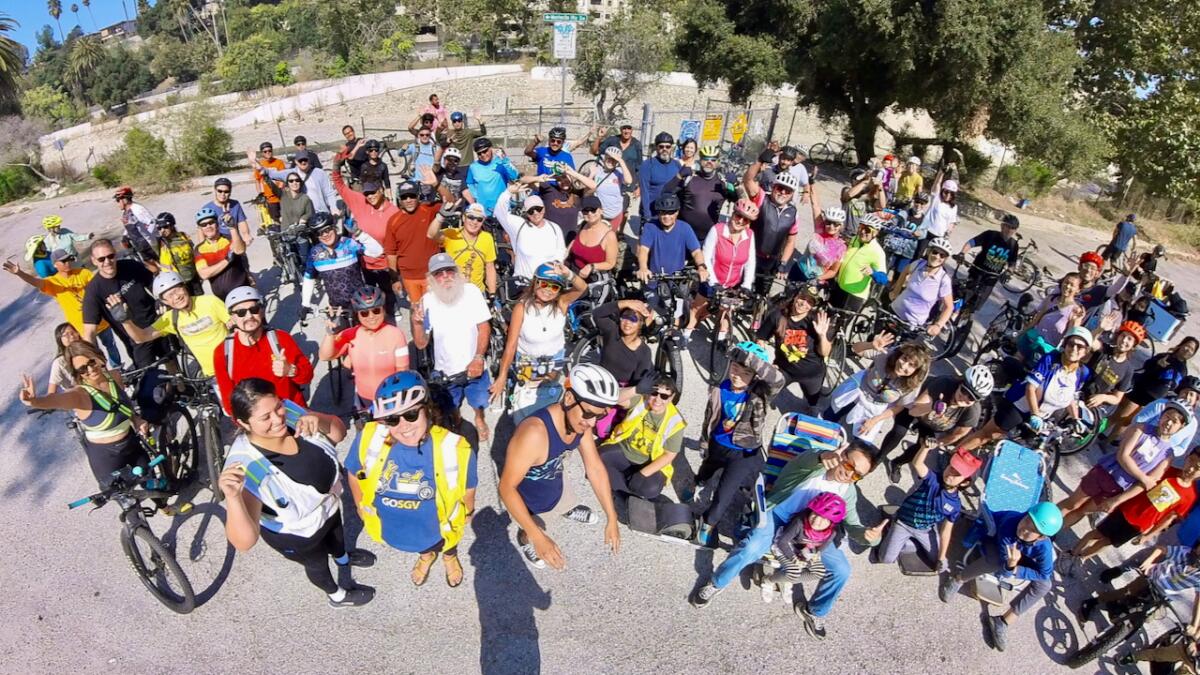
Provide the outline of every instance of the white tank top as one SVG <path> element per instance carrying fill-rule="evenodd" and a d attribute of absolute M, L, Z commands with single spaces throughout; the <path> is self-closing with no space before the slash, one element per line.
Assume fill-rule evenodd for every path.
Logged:
<path fill-rule="evenodd" d="M 517 345 L 518 357 L 554 356 L 565 350 L 565 336 L 564 332 L 566 317 L 565 312 L 559 312 L 554 304 L 548 304 L 539 308 L 531 303 L 527 305 Z"/>

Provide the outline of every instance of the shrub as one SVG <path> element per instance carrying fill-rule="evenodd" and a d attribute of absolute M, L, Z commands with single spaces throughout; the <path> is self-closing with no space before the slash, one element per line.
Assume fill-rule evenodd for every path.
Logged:
<path fill-rule="evenodd" d="M 274 84 L 284 86 L 290 85 L 295 83 L 295 79 L 292 74 L 287 61 L 279 61 L 275 66 L 272 79 Z"/>
<path fill-rule="evenodd" d="M 169 154 L 164 140 L 139 127 L 134 127 L 126 134 L 123 145 L 106 158 L 102 164 L 117 177 L 120 183 L 162 190 L 176 187 L 178 182 L 185 174 L 183 165 Z"/>
<path fill-rule="evenodd" d="M 264 34 L 255 34 L 244 40 L 229 46 L 216 64 L 216 72 L 222 80 L 225 89 L 232 92 L 258 89 L 272 84 L 279 53 L 275 43 Z"/>
<path fill-rule="evenodd" d="M 176 156 L 186 172 L 190 175 L 209 175 L 222 172 L 229 168 L 228 156 L 233 152 L 233 142 L 231 134 L 220 126 L 220 117 L 216 109 L 210 104 L 198 101 L 170 120 L 168 126 L 172 129 L 173 145 Z"/>
<path fill-rule="evenodd" d="M 101 163 L 92 168 L 91 173 L 92 177 L 102 184 L 105 188 L 112 188 L 120 185 L 120 179 L 116 172 L 106 163 Z"/>
<path fill-rule="evenodd" d="M 41 120 L 54 127 L 66 126 L 76 122 L 84 117 L 84 111 L 78 106 L 64 93 L 49 85 L 42 85 L 25 90 L 22 95 L 20 103 L 22 112 L 25 116 Z"/>
<path fill-rule="evenodd" d="M 1022 197 L 1035 198 L 1045 195 L 1057 182 L 1057 177 L 1053 169 L 1035 160 L 1024 160 L 1017 163 L 1004 166 L 999 171 L 997 177 L 997 187 L 1002 191 L 1008 193 L 1019 193 Z"/>
<path fill-rule="evenodd" d="M 10 166 L 0 168 L 0 205 L 20 198 L 32 193 L 37 189 L 38 180 L 30 170 L 21 166 Z"/>

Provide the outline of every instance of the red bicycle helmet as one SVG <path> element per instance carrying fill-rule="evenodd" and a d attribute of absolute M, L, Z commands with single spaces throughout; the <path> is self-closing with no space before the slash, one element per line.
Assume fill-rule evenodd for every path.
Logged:
<path fill-rule="evenodd" d="M 811 499 L 807 507 L 815 514 L 825 518 L 835 525 L 842 522 L 845 518 L 846 514 L 846 504 L 842 497 L 832 492 L 822 492 Z"/>
<path fill-rule="evenodd" d="M 1117 332 L 1129 332 L 1135 339 L 1137 344 L 1141 344 L 1146 338 L 1147 334 L 1143 325 L 1133 321 L 1124 321 L 1119 327 Z"/>
<path fill-rule="evenodd" d="M 1080 256 L 1079 263 L 1081 265 L 1085 263 L 1093 263 L 1100 269 L 1104 269 L 1104 259 L 1099 254 L 1094 251 L 1087 251 Z"/>

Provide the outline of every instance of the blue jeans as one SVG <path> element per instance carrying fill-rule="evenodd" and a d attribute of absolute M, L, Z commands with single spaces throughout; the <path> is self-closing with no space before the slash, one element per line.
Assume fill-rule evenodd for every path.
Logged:
<path fill-rule="evenodd" d="M 712 582 L 717 588 L 724 588 L 737 578 L 742 569 L 757 562 L 770 550 L 776 531 L 785 525 L 773 516 L 764 526 L 757 527 L 741 541 L 715 571 Z M 830 545 L 821 551 L 821 560 L 826 568 L 826 573 L 808 600 L 809 611 L 815 616 L 823 617 L 828 614 L 850 577 L 851 567 L 845 554 L 840 548 Z"/>
<path fill-rule="evenodd" d="M 97 334 L 98 339 L 108 359 L 108 365 L 110 369 L 116 369 L 120 368 L 122 364 L 121 355 L 118 349 L 117 342 L 112 329 L 107 329 Z"/>

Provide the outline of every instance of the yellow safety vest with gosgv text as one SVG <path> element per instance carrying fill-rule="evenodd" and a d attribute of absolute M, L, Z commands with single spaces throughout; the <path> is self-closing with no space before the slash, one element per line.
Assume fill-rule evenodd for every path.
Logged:
<path fill-rule="evenodd" d="M 466 439 L 439 426 L 432 426 L 429 433 L 434 459 L 435 498 L 439 523 L 446 549 L 454 547 L 460 540 L 465 528 L 466 508 L 463 502 L 466 493 L 471 449 Z M 356 476 L 362 493 L 360 508 L 363 518 L 365 531 L 377 542 L 384 543 L 379 515 L 374 506 L 376 496 L 392 445 L 387 427 L 373 421 L 367 423 L 362 431 L 357 449 L 361 469 Z"/>
<path fill-rule="evenodd" d="M 673 403 L 668 402 L 665 415 L 652 438 L 646 438 L 651 434 L 642 422 L 649 413 L 643 397 L 638 404 L 629 410 L 626 417 L 614 430 L 604 445 L 611 445 L 631 439 L 636 433 L 638 437 L 631 445 L 639 449 L 647 449 L 651 463 L 663 455 L 666 440 L 686 427 L 686 423 Z M 668 482 L 672 479 L 673 465 L 667 464 L 661 470 Z"/>

